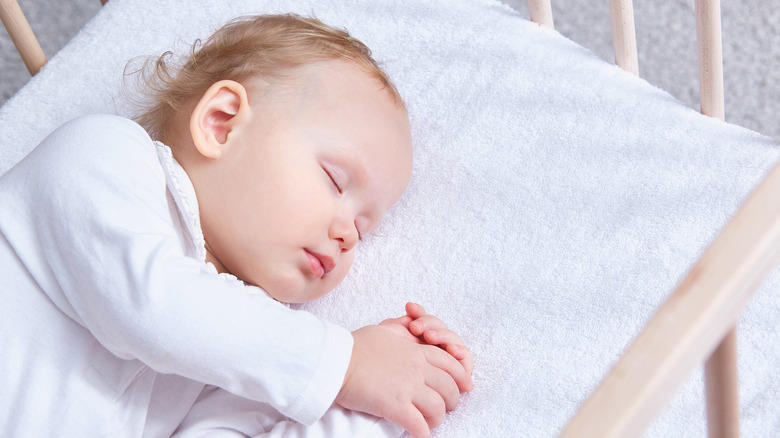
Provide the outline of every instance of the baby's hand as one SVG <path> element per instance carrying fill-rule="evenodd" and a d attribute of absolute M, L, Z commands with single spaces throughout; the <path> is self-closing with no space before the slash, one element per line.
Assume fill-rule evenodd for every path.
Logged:
<path fill-rule="evenodd" d="M 430 429 L 442 423 L 446 411 L 454 409 L 459 399 L 460 390 L 469 390 L 472 385 L 470 374 L 458 360 L 437 346 L 411 342 L 412 334 L 402 338 L 394 327 L 376 325 L 364 327 L 353 332 L 354 343 L 352 356 L 344 383 L 336 399 L 336 403 L 345 408 L 364 412 L 385 418 L 400 425 L 415 438 L 429 437 Z"/>
<path fill-rule="evenodd" d="M 421 305 L 410 302 L 406 304 L 407 315 L 397 318 L 385 320 L 379 324 L 390 328 L 398 335 L 415 342 L 438 346 L 446 351 L 461 363 L 470 376 L 473 369 L 473 357 L 459 336 L 451 330 L 438 318 L 432 315 L 428 315 Z M 467 391 L 472 388 L 459 388 L 463 391 Z"/>

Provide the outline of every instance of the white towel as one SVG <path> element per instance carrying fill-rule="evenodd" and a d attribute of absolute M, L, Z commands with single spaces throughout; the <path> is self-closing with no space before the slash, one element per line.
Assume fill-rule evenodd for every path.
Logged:
<path fill-rule="evenodd" d="M 314 14 L 327 23 L 346 28 L 372 48 L 408 102 L 415 145 L 415 164 L 411 187 L 378 230 L 361 244 L 352 273 L 331 295 L 303 307 L 351 329 L 402 313 L 405 301 L 418 301 L 460 333 L 475 356 L 474 389 L 435 432 L 435 437 L 550 436 L 556 435 L 764 173 L 778 157 L 778 145 L 751 131 L 701 116 L 663 92 L 605 62 L 555 32 L 535 26 L 504 5 L 490 0 L 397 1 L 343 0 L 258 1 L 112 0 L 30 83 L 0 109 L 0 172 L 6 170 L 61 122 L 86 112 L 117 112 L 126 116 L 129 110 L 119 92 L 124 64 L 132 56 L 162 52 L 176 41 L 205 37 L 233 15 L 285 11 Z M 742 433 L 752 437 L 776 436 L 780 428 L 780 301 L 773 296 L 778 284 L 777 273 L 748 306 L 739 323 Z M 701 374 L 696 372 L 649 430 L 648 437 L 704 436 L 705 422 Z"/>

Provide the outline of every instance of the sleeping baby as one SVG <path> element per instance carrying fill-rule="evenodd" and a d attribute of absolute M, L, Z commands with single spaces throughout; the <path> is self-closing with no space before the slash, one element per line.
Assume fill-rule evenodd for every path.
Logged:
<path fill-rule="evenodd" d="M 471 386 L 472 356 L 458 336 L 417 304 L 407 303 L 406 315 L 351 332 L 284 304 L 304 302 L 327 294 L 346 277 L 361 237 L 371 232 L 403 193 L 410 179 L 412 154 L 408 116 L 398 92 L 361 42 L 314 19 L 284 15 L 240 18 L 229 23 L 195 49 L 183 65 L 174 68 L 165 54 L 139 73 L 153 98 L 137 122 L 109 115 L 83 116 L 58 128 L 0 180 L 0 279 L 5 295 L 0 317 L 3 356 L 0 360 L 0 436 L 399 436 L 405 428 L 413 437 L 426 437 Z"/>

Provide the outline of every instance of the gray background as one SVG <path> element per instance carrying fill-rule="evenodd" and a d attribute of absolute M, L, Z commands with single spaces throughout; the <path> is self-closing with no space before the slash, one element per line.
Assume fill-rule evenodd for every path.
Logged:
<path fill-rule="evenodd" d="M 780 59 L 780 0 L 723 0 L 722 11 L 726 119 L 780 140 L 780 125 L 774 121 L 780 101 L 780 72 L 774 69 L 775 62 Z M 634 4 L 638 45 L 640 76 L 670 93 L 692 107 L 698 108 L 698 79 L 696 53 L 694 0 L 635 0 Z M 44 0 L 18 0 L 49 58 L 53 55 L 101 8 L 99 0 L 48 1 Z M 553 12 L 556 30 L 592 50 L 599 56 L 611 62 L 613 57 L 608 0 L 553 0 Z M 29 76 L 5 31 L 0 29 L 0 105 L 26 83 Z M 507 4 L 528 16 L 526 0 L 502 0 Z"/>

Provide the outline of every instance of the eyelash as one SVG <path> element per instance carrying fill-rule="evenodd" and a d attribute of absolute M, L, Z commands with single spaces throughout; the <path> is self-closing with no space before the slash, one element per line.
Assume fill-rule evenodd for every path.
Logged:
<path fill-rule="evenodd" d="M 330 172 L 324 167 L 322 167 L 322 168 L 329 178 L 337 190 L 339 194 L 340 194 L 344 193 L 342 189 Z M 363 238 L 362 234 L 357 226 L 355 224 L 355 228 L 358 234 L 358 240 L 362 242 Z"/>
<path fill-rule="evenodd" d="M 327 175 L 330 179 L 332 183 L 336 188 L 337 189 L 339 194 L 342 194 L 343 192 L 342 188 L 340 186 L 336 181 L 332 175 L 327 169 L 323 167 L 323 169 Z"/>

